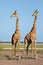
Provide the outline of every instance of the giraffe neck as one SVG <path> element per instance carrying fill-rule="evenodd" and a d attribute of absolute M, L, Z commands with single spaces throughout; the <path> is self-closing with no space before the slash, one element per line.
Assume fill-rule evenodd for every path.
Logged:
<path fill-rule="evenodd" d="M 36 30 L 36 26 L 37 20 L 37 16 L 35 16 L 33 27 L 35 31 Z"/>
<path fill-rule="evenodd" d="M 18 22 L 18 18 L 17 17 L 16 24 L 16 30 L 19 30 Z"/>

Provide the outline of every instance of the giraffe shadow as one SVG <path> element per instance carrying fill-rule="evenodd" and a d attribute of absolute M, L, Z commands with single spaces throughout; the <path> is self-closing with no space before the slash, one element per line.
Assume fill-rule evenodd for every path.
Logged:
<path fill-rule="evenodd" d="M 12 60 L 12 57 L 7 55 L 4 55 L 4 58 L 8 60 Z"/>
<path fill-rule="evenodd" d="M 2 59 L 7 60 L 19 60 L 19 57 L 17 56 L 13 57 L 9 55 L 1 55 L 0 53 L 0 60 L 4 60 Z M 29 56 L 20 56 L 20 59 L 35 59 Z"/>
<path fill-rule="evenodd" d="M 21 59 L 37 59 L 33 57 L 33 58 L 30 56 L 21 56 Z"/>
<path fill-rule="evenodd" d="M 4 60 L 3 59 L 7 60 L 11 60 L 13 58 L 11 56 L 5 55 L 0 54 L 0 60 Z"/>
<path fill-rule="evenodd" d="M 19 60 L 19 57 L 17 56 L 13 57 L 8 55 L 0 55 L 0 60 L 4 59 L 5 60 Z"/>

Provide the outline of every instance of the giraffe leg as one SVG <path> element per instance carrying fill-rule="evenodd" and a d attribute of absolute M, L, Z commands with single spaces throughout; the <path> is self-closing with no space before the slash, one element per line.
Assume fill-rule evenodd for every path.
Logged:
<path fill-rule="evenodd" d="M 24 56 L 25 54 L 25 48 L 26 42 L 24 38 L 24 40 Z"/>
<path fill-rule="evenodd" d="M 27 43 L 27 47 L 26 50 L 28 56 L 28 49 L 29 45 Z"/>
<path fill-rule="evenodd" d="M 24 44 L 24 56 L 25 54 L 25 42 Z"/>
<path fill-rule="evenodd" d="M 14 43 L 14 57 L 16 54 L 16 48 Z"/>
<path fill-rule="evenodd" d="M 24 42 L 24 56 L 26 54 L 25 51 L 25 50 L 27 46 L 27 39 L 25 39 Z"/>
<path fill-rule="evenodd" d="M 17 55 L 16 54 L 16 47 L 15 46 L 16 42 L 15 44 L 16 40 L 14 40 L 14 45 L 12 47 L 13 52 L 13 56 Z"/>
<path fill-rule="evenodd" d="M 18 40 L 18 54 L 20 60 L 20 40 Z"/>
<path fill-rule="evenodd" d="M 31 39 L 27 39 L 27 56 L 28 54 L 28 48 L 32 42 Z"/>
<path fill-rule="evenodd" d="M 31 51 L 32 51 L 31 55 L 32 53 L 32 59 L 33 57 L 33 47 L 34 41 L 32 40 Z"/>
<path fill-rule="evenodd" d="M 14 45 L 12 45 L 12 56 L 14 56 Z"/>
<path fill-rule="evenodd" d="M 35 59 L 37 59 L 36 48 L 36 41 L 35 39 L 34 48 L 34 53 Z"/>

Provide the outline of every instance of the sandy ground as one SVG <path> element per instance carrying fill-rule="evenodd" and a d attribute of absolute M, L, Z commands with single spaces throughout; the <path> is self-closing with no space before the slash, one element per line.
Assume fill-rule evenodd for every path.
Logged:
<path fill-rule="evenodd" d="M 43 65 L 43 53 L 38 54 L 40 53 L 37 54 L 37 59 L 33 59 L 29 58 L 25 57 L 27 58 L 20 57 L 22 58 L 20 60 L 16 59 L 12 59 L 12 51 L 0 51 L 0 65 Z"/>

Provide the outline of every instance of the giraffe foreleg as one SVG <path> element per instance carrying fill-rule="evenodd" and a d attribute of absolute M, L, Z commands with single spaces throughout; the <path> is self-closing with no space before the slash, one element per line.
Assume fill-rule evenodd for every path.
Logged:
<path fill-rule="evenodd" d="M 33 52 L 34 50 L 33 51 L 34 48 L 33 43 L 34 45 L 34 40 L 32 39 L 31 51 L 32 53 L 31 52 L 32 56 L 32 59 L 34 54 Z"/>
<path fill-rule="evenodd" d="M 20 60 L 20 40 L 18 40 L 18 54 Z"/>
<path fill-rule="evenodd" d="M 32 58 L 36 58 L 36 40 L 32 40 Z"/>
<path fill-rule="evenodd" d="M 36 48 L 36 39 L 34 42 L 34 55 L 37 60 Z"/>

